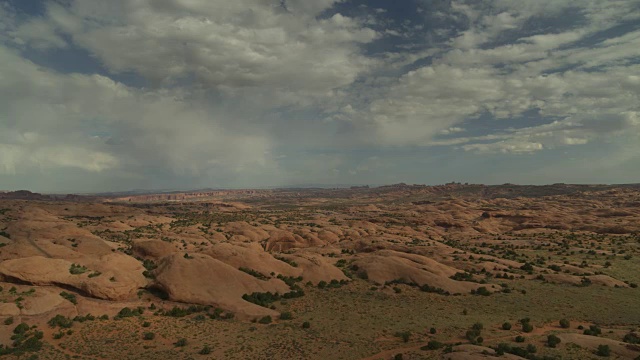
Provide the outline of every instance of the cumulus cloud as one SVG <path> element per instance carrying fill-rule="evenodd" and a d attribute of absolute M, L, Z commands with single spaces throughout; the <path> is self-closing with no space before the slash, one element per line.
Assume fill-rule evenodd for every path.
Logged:
<path fill-rule="evenodd" d="M 137 180 L 153 178 L 168 186 L 251 186 L 302 183 L 345 183 L 352 179 L 392 179 L 389 165 L 404 154 L 437 148 L 466 156 L 520 156 L 530 158 L 541 153 L 574 148 L 597 148 L 605 144 L 625 143 L 607 148 L 611 157 L 635 161 L 631 154 L 640 150 L 635 140 L 640 132 L 640 66 L 636 48 L 640 48 L 640 31 L 631 25 L 640 21 L 640 3 L 636 0 L 449 1 L 420 0 L 413 19 L 393 18 L 397 12 L 363 6 L 349 9 L 350 1 L 259 0 L 217 1 L 195 0 L 157 0 L 127 1 L 71 0 L 63 2 L 46 1 L 41 14 L 25 14 L 6 3 L 0 4 L 0 142 L 0 178 L 24 179 L 52 171 L 69 171 L 87 176 L 87 183 L 100 177 L 123 181 L 110 187 L 147 186 Z M 77 58 L 77 72 L 72 64 L 59 64 Z"/>
<path fill-rule="evenodd" d="M 3 64 L 0 107 L 4 109 L 0 124 L 1 170 L 14 173 L 28 171 L 34 167 L 74 167 L 97 172 L 119 167 L 126 171 L 149 168 L 164 168 L 188 176 L 197 176 L 213 169 L 226 172 L 233 172 L 244 166 L 267 167 L 270 140 L 256 129 L 239 132 L 224 126 L 226 114 L 213 112 L 200 102 L 195 102 L 179 89 L 150 91 L 131 88 L 100 75 L 64 75 L 42 69 L 0 46 L 0 60 Z"/>
<path fill-rule="evenodd" d="M 469 27 L 451 40 L 429 64 L 402 75 L 390 86 L 389 90 L 361 113 L 362 127 L 373 133 L 375 141 L 397 146 L 418 145 L 465 145 L 460 147 L 468 151 L 527 153 L 560 146 L 583 145 L 595 140 L 607 141 L 620 131 L 639 131 L 631 121 L 618 121 L 617 117 L 637 117 L 639 97 L 636 74 L 640 69 L 637 61 L 638 33 L 634 31 L 588 43 L 579 42 L 621 23 L 639 18 L 636 1 L 618 1 L 616 7 L 609 3 L 592 1 L 570 2 L 559 1 L 525 2 L 504 0 L 484 2 L 454 2 L 450 13 L 466 19 Z M 578 128 L 550 130 L 543 127 L 517 131 L 497 132 L 492 136 L 468 137 L 440 140 L 437 135 L 451 135 L 450 129 L 470 124 L 486 113 L 498 121 L 507 121 L 520 117 L 528 111 L 537 111 L 542 118 L 563 119 L 562 124 L 578 124 Z M 545 19 L 562 14 L 570 10 L 589 20 L 551 34 L 530 25 L 534 21 L 544 24 Z M 504 43 L 505 36 L 512 38 L 508 43 Z"/>

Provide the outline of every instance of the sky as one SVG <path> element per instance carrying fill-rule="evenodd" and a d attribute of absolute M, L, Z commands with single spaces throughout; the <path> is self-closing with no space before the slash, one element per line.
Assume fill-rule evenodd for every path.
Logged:
<path fill-rule="evenodd" d="M 0 190 L 28 189 L 41 192 L 95 192 L 149 189 L 237 188 L 309 185 L 418 183 L 439 185 L 446 182 L 543 184 L 550 183 L 640 183 L 640 0 L 120 0 L 0 0 Z"/>

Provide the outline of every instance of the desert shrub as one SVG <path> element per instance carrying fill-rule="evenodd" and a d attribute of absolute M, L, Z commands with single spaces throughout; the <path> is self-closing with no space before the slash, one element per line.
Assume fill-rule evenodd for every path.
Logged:
<path fill-rule="evenodd" d="M 437 350 L 445 346 L 444 345 L 444 344 L 440 342 L 435 340 L 432 340 L 428 342 L 426 346 L 421 347 L 421 350 Z"/>
<path fill-rule="evenodd" d="M 87 268 L 83 266 L 78 264 L 72 263 L 69 269 L 69 272 L 74 275 L 76 275 L 84 273 L 88 271 L 88 269 Z"/>
<path fill-rule="evenodd" d="M 269 277 L 255 270 L 248 268 L 244 267 L 240 267 L 239 270 L 248 274 L 258 279 L 263 280 L 267 280 L 270 278 Z"/>
<path fill-rule="evenodd" d="M 583 333 L 585 335 L 597 336 L 601 334 L 602 332 L 600 327 L 596 325 L 590 325 L 589 328 L 584 330 Z"/>
<path fill-rule="evenodd" d="M 491 294 L 491 293 L 486 287 L 482 286 L 475 290 L 475 294 L 477 295 L 486 296 L 490 296 Z"/>
<path fill-rule="evenodd" d="M 318 287 L 319 289 L 323 289 L 326 288 L 327 284 L 327 282 L 323 280 L 318 283 Z"/>
<path fill-rule="evenodd" d="M 8 317 L 8 318 L 4 320 L 4 325 L 12 325 L 14 322 L 14 318 L 12 317 Z"/>
<path fill-rule="evenodd" d="M 496 355 L 501 356 L 507 353 L 515 355 L 524 358 L 534 360 L 540 359 L 533 355 L 537 350 L 534 345 L 531 344 L 524 348 L 516 346 L 511 346 L 505 343 L 501 343 L 493 349 L 496 351 Z M 546 357 L 541 359 L 547 359 Z"/>
<path fill-rule="evenodd" d="M 282 274 L 278 274 L 276 279 L 279 279 L 286 283 L 290 288 L 292 290 L 297 290 L 301 288 L 295 283 L 302 281 L 303 280 L 302 276 L 295 277 L 291 276 L 283 276 Z"/>
<path fill-rule="evenodd" d="M 477 338 L 480 336 L 481 332 L 480 330 L 473 329 L 469 329 L 465 334 L 465 338 L 468 340 L 472 343 L 476 343 Z"/>
<path fill-rule="evenodd" d="M 466 272 L 457 272 L 453 276 L 449 277 L 454 280 L 461 281 L 475 282 L 475 280 L 473 276 L 473 274 Z"/>
<path fill-rule="evenodd" d="M 187 345 L 187 340 L 184 338 L 182 338 L 178 340 L 174 343 L 174 346 L 179 347 L 183 347 Z"/>
<path fill-rule="evenodd" d="M 426 292 L 435 293 L 443 295 L 450 295 L 450 293 L 441 288 L 435 287 L 433 287 L 427 284 L 423 284 L 420 288 L 421 291 Z"/>
<path fill-rule="evenodd" d="M 13 331 L 14 334 L 23 334 L 29 330 L 30 328 L 28 324 L 24 323 L 21 323 L 15 327 Z"/>
<path fill-rule="evenodd" d="M 395 336 L 401 338 L 405 343 L 408 342 L 411 336 L 411 332 L 409 331 L 404 331 L 400 332 L 396 332 L 395 335 Z"/>
<path fill-rule="evenodd" d="M 77 304 L 77 299 L 75 295 L 76 294 L 71 294 L 64 291 L 62 291 L 59 295 L 73 304 Z"/>
<path fill-rule="evenodd" d="M 525 264 L 520 267 L 520 269 L 528 272 L 532 272 L 533 270 L 533 265 L 531 263 L 527 262 Z"/>
<path fill-rule="evenodd" d="M 150 327 L 151 323 L 147 321 L 145 321 L 144 323 L 143 321 L 142 327 Z"/>
<path fill-rule="evenodd" d="M 206 345 L 200 350 L 199 354 L 202 355 L 207 355 L 211 353 L 212 349 L 207 345 Z"/>
<path fill-rule="evenodd" d="M 567 329 L 565 328 L 570 328 L 570 324 L 569 320 L 565 319 L 561 319 L 559 322 L 559 323 L 561 327 Z"/>
<path fill-rule="evenodd" d="M 511 323 L 507 322 L 506 322 L 502 324 L 502 329 L 505 330 L 511 330 L 512 326 Z"/>
<path fill-rule="evenodd" d="M 436 334 L 437 330 L 435 329 L 437 328 L 431 327 L 429 332 L 431 333 L 429 334 Z"/>
<path fill-rule="evenodd" d="M 520 343 L 524 342 L 525 340 L 525 338 L 523 336 L 519 335 L 515 337 L 515 342 Z"/>
<path fill-rule="evenodd" d="M 399 353 L 394 356 L 394 360 L 403 360 L 403 354 Z"/>
<path fill-rule="evenodd" d="M 272 317 L 267 315 L 259 319 L 258 322 L 262 324 L 268 324 L 272 322 Z"/>
<path fill-rule="evenodd" d="M 152 332 L 145 332 L 143 335 L 143 339 L 146 340 L 153 340 L 155 338 L 155 334 Z"/>
<path fill-rule="evenodd" d="M 137 307 L 136 309 L 132 309 L 128 307 L 124 307 L 126 308 L 121 309 L 118 314 L 114 317 L 114 320 L 118 320 L 124 318 L 142 315 L 143 311 L 144 313 L 144 308 L 142 307 Z"/>
<path fill-rule="evenodd" d="M 589 278 L 585 277 L 582 277 L 580 285 L 577 286 L 579 286 L 586 287 L 591 285 L 592 283 L 592 282 Z"/>
<path fill-rule="evenodd" d="M 596 352 L 596 355 L 604 357 L 609 357 L 611 353 L 610 348 L 608 345 L 599 345 Z"/>
<path fill-rule="evenodd" d="M 21 323 L 13 330 L 13 334 L 10 339 L 13 340 L 12 347 L 4 347 L 0 344 L 0 355 L 5 355 L 12 354 L 20 358 L 26 352 L 35 352 L 40 351 L 43 345 L 42 341 L 41 341 L 44 335 L 42 331 L 34 330 L 28 325 L 25 323 Z"/>
<path fill-rule="evenodd" d="M 560 338 L 555 335 L 552 334 L 547 336 L 547 346 L 554 348 L 561 342 Z"/>
<path fill-rule="evenodd" d="M 303 322 L 302 327 L 303 329 L 307 329 L 310 328 L 310 323 L 308 321 L 304 321 L 306 322 Z"/>
<path fill-rule="evenodd" d="M 280 320 L 291 320 L 293 317 L 291 312 L 282 312 L 280 316 Z"/>
<path fill-rule="evenodd" d="M 533 325 L 532 325 L 528 322 L 523 324 L 522 325 L 522 330 L 523 332 L 528 333 L 532 332 L 534 329 Z"/>
<path fill-rule="evenodd" d="M 71 319 L 59 314 L 52 318 L 48 321 L 48 325 L 52 327 L 53 328 L 57 327 L 64 328 L 68 328 L 72 327 L 73 323 Z"/>
<path fill-rule="evenodd" d="M 627 333 L 623 338 L 623 342 L 633 344 L 640 344 L 640 336 L 634 333 Z"/>
<path fill-rule="evenodd" d="M 274 256 L 276 259 L 284 262 L 288 264 L 293 267 L 298 267 L 298 265 L 295 261 L 288 259 L 284 257 L 278 256 Z"/>
<path fill-rule="evenodd" d="M 532 344 L 528 344 L 526 348 L 526 351 L 530 353 L 536 353 L 537 351 L 537 350 L 536 346 Z"/>

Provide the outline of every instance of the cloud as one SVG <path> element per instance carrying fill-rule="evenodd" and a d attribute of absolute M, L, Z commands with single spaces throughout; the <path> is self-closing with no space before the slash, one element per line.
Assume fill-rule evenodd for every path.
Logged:
<path fill-rule="evenodd" d="M 624 117 L 637 118 L 640 98 L 636 73 L 640 70 L 637 60 L 638 35 L 633 31 L 586 45 L 576 45 L 586 38 L 639 15 L 626 13 L 638 6 L 635 2 L 619 2 L 620 8 L 613 8 L 601 2 L 553 2 L 529 3 L 510 1 L 490 1 L 482 4 L 475 2 L 453 2 L 452 13 L 467 18 L 470 27 L 440 49 L 440 56 L 434 56 L 431 64 L 420 67 L 401 76 L 389 86 L 387 91 L 359 114 L 361 128 L 370 133 L 375 142 L 395 146 L 412 146 L 455 145 L 469 151 L 527 153 L 558 147 L 582 145 L 595 141 L 608 141 L 621 132 L 640 130 L 630 121 L 620 121 Z M 449 129 L 467 126 L 488 113 L 497 121 L 508 121 L 519 118 L 528 111 L 536 111 L 542 118 L 563 119 L 559 124 L 578 124 L 574 127 L 549 129 L 544 126 L 515 131 L 496 131 L 493 135 L 485 136 L 439 139 L 438 135 L 452 135 Z M 548 18 L 579 7 L 578 13 L 592 21 L 555 33 L 526 32 L 525 25 L 534 19 L 542 24 Z M 494 41 L 517 30 L 517 34 L 510 43 L 490 45 Z"/>
<path fill-rule="evenodd" d="M 382 9 L 356 6 L 348 1 L 252 0 L 217 2 L 202 0 L 125 1 L 73 0 L 45 3 L 43 14 L 24 14 L 6 3 L 0 4 L 0 152 L 0 175 L 18 182 L 45 174 L 72 173 L 87 184 L 106 178 L 112 188 L 155 186 L 250 186 L 302 183 L 397 180 L 416 162 L 434 163 L 444 151 L 465 158 L 459 162 L 466 168 L 480 157 L 494 158 L 517 156 L 534 161 L 544 154 L 581 149 L 605 148 L 620 167 L 637 160 L 629 154 L 640 151 L 635 140 L 640 132 L 640 60 L 635 49 L 640 48 L 640 33 L 634 23 L 640 20 L 640 4 L 634 0 L 449 1 L 420 0 L 414 15 L 400 19 L 392 1 Z M 464 173 L 449 166 L 451 174 Z M 604 146 L 621 142 L 626 146 Z"/>
<path fill-rule="evenodd" d="M 131 88 L 100 75 L 60 74 L 42 69 L 4 47 L 0 47 L 0 60 L 4 65 L 0 74 L 4 80 L 0 85 L 0 93 L 5 94 L 0 101 L 0 107 L 4 110 L 0 117 L 0 145 L 3 151 L 0 157 L 0 170 L 13 173 L 29 172 L 35 167 L 74 167 L 96 172 L 117 168 L 126 172 L 136 172 L 142 169 L 165 169 L 184 176 L 200 176 L 214 170 L 230 173 L 238 172 L 243 167 L 252 166 L 258 168 L 268 166 L 270 160 L 265 154 L 271 146 L 270 139 L 256 129 L 241 131 L 227 127 L 225 114 L 212 112 L 202 100 L 196 102 L 180 90 L 148 90 Z"/>
<path fill-rule="evenodd" d="M 168 0 L 160 2 L 145 1 L 132 3 L 128 1 L 112 1 L 108 7 L 98 0 L 71 1 L 71 6 L 64 11 L 58 5 L 49 9 L 50 16 L 54 23 L 72 24 L 60 26 L 77 44 L 89 50 L 113 73 L 133 71 L 149 79 L 154 86 L 166 86 L 186 80 L 235 94 L 248 88 L 259 88 L 277 92 L 282 100 L 301 92 L 307 96 L 319 96 L 350 83 L 371 66 L 372 61 L 361 54 L 358 44 L 371 42 L 378 36 L 376 32 L 363 26 L 355 19 L 336 14 L 327 18 L 318 18 L 319 14 L 330 7 L 335 1 L 314 1 L 312 5 L 299 1 L 287 1 L 285 8 L 275 1 L 244 0 L 231 2 L 189 1 Z"/>

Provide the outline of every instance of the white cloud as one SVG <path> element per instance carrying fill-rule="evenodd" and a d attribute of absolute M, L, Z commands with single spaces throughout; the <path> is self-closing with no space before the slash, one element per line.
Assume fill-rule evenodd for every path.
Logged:
<path fill-rule="evenodd" d="M 60 29 L 66 31 L 76 43 L 91 51 L 113 72 L 134 71 L 153 81 L 158 86 L 171 84 L 184 79 L 230 91 L 240 91 L 244 88 L 256 87 L 282 93 L 281 98 L 298 94 L 323 96 L 335 89 L 350 84 L 361 73 L 367 70 L 374 62 L 360 54 L 358 44 L 373 41 L 378 35 L 354 19 L 337 14 L 329 18 L 318 19 L 317 15 L 332 5 L 335 1 L 287 1 L 285 10 L 275 1 L 244 0 L 231 2 L 187 1 L 172 0 L 161 2 L 142 1 L 134 3 L 122 0 L 110 2 L 108 8 L 99 0 L 75 0 L 66 13 L 59 6 L 50 11 L 54 23 L 62 23 Z M 85 24 L 81 28 L 76 24 L 81 21 Z"/>
<path fill-rule="evenodd" d="M 176 0 L 109 1 L 71 0 L 67 2 L 48 2 L 44 16 L 19 17 L 7 4 L 0 4 L 0 150 L 0 174 L 31 174 L 59 168 L 133 178 L 157 175 L 212 186 L 208 181 L 237 185 L 343 181 L 344 177 L 384 174 L 387 155 L 352 157 L 340 150 L 350 148 L 386 150 L 442 146 L 463 154 L 532 154 L 572 147 L 595 147 L 625 139 L 626 149 L 610 147 L 622 158 L 640 149 L 631 139 L 639 135 L 640 67 L 637 63 L 640 33 L 615 26 L 640 19 L 638 0 L 453 1 L 420 13 L 435 21 L 425 25 L 407 20 L 392 26 L 391 12 L 365 8 L 361 19 L 327 12 L 338 0 L 236 1 Z M 66 51 L 86 50 L 107 72 L 100 74 L 65 74 L 32 63 L 23 57 L 33 52 L 46 59 L 49 50 Z M 129 72 L 146 81 L 145 87 L 129 86 L 114 79 L 129 79 Z M 522 125 L 524 115 L 537 112 L 536 125 Z M 562 17 L 568 21 L 544 24 Z M 370 56 L 379 45 L 385 50 Z M 442 21 L 442 28 L 429 29 Z"/>
<path fill-rule="evenodd" d="M 233 173 L 246 166 L 261 167 L 275 166 L 265 154 L 270 148 L 270 140 L 256 128 L 239 131 L 225 125 L 229 120 L 224 114 L 212 112 L 204 102 L 194 102 L 179 90 L 148 91 L 130 88 L 103 76 L 74 74 L 64 75 L 42 69 L 0 46 L 0 60 L 3 64 L 0 74 L 0 93 L 5 94 L 0 101 L 0 108 L 4 109 L 0 116 L 0 167 L 4 172 L 23 173 L 37 168 L 56 167 L 73 167 L 95 172 L 116 168 L 131 172 L 141 168 L 167 169 L 185 176 L 197 176 L 215 170 Z"/>

